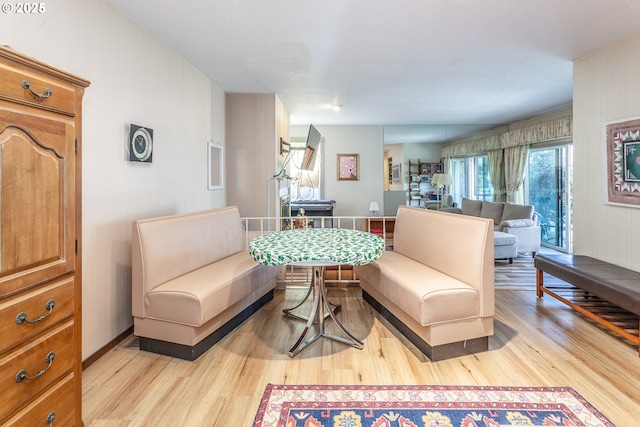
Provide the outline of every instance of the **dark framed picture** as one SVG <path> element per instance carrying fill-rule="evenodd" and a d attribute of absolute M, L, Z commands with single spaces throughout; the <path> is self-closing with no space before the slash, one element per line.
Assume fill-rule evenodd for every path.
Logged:
<path fill-rule="evenodd" d="M 640 208 L 640 117 L 636 117 L 618 121 L 607 122 L 603 124 L 603 138 L 605 151 L 604 155 L 606 176 L 604 203 Z"/>
<path fill-rule="evenodd" d="M 359 180 L 359 154 L 337 154 L 337 180 Z"/>
<path fill-rule="evenodd" d="M 392 182 L 395 183 L 400 183 L 401 179 L 401 173 L 400 164 L 396 164 L 392 166 Z"/>

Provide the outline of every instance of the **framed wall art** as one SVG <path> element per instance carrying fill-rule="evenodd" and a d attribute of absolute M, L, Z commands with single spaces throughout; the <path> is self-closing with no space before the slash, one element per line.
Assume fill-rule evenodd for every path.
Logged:
<path fill-rule="evenodd" d="M 604 202 L 608 204 L 621 205 L 640 208 L 640 116 L 619 121 L 607 122 L 603 124 L 603 137 L 605 149 L 604 157 L 606 178 Z"/>
<path fill-rule="evenodd" d="M 337 180 L 359 180 L 359 154 L 337 154 Z"/>
<path fill-rule="evenodd" d="M 223 147 L 220 143 L 208 142 L 207 148 L 208 172 L 208 190 L 224 189 L 223 176 L 224 169 L 223 168 L 224 164 Z"/>
<path fill-rule="evenodd" d="M 396 164 L 392 166 L 392 182 L 395 183 L 400 183 L 401 179 L 401 173 L 400 164 Z"/>

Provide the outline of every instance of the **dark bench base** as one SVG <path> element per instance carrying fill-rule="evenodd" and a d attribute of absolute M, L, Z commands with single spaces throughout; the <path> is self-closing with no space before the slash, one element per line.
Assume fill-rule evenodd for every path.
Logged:
<path fill-rule="evenodd" d="M 538 254 L 533 261 L 536 269 L 536 295 L 541 298 L 545 293 L 566 304 L 594 321 L 638 345 L 640 353 L 640 273 L 593 258 L 579 255 L 544 255 Z M 543 273 L 549 274 L 573 286 L 565 286 L 545 287 Z"/>
<path fill-rule="evenodd" d="M 191 346 L 143 337 L 139 337 L 139 345 L 141 350 L 169 356 L 191 361 L 195 360 L 215 344 L 231 332 L 254 313 L 263 306 L 273 299 L 274 293 L 273 289 L 258 300 L 249 306 L 222 326 L 195 345 Z"/>
<path fill-rule="evenodd" d="M 426 356 L 432 361 L 438 361 L 460 356 L 482 352 L 488 350 L 488 337 L 484 337 L 463 341 L 437 346 L 432 346 L 425 341 L 390 312 L 381 304 L 369 294 L 366 291 L 362 290 L 363 299 L 373 307 L 385 319 L 393 326 L 413 344 Z"/>

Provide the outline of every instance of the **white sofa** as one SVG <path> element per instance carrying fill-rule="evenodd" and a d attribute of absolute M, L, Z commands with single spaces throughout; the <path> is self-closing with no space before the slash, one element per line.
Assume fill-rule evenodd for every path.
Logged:
<path fill-rule="evenodd" d="M 140 349 L 193 361 L 272 298 L 279 268 L 257 264 L 244 248 L 243 232 L 237 207 L 224 208 L 184 214 L 139 220 L 133 222 L 132 251 L 132 308 L 134 319 L 134 334 L 140 338 Z"/>
<path fill-rule="evenodd" d="M 479 217 L 488 218 L 493 220 L 494 230 L 499 233 L 504 233 L 516 237 L 516 252 L 523 254 L 531 254 L 532 258 L 540 250 L 541 234 L 541 229 L 537 222 L 537 216 L 534 212 L 534 206 L 500 202 L 493 202 L 474 200 L 463 198 L 462 203 L 460 208 L 446 208 L 441 211 Z M 504 248 L 496 248 L 495 257 L 497 259 L 505 258 L 501 250 Z M 495 240 L 497 245 L 505 236 L 498 236 Z"/>
<path fill-rule="evenodd" d="M 399 206 L 395 223 L 393 251 L 385 251 L 379 259 L 370 264 L 354 267 L 354 272 L 358 275 L 364 298 L 428 357 L 433 361 L 488 350 L 488 336 L 494 335 L 494 284 L 493 227 L 490 219 L 444 213 L 425 209 Z"/>

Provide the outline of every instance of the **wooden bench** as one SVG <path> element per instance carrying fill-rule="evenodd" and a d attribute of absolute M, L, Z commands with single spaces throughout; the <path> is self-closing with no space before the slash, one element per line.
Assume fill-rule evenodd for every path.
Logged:
<path fill-rule="evenodd" d="M 586 256 L 561 254 L 557 255 L 547 255 L 537 254 L 534 260 L 534 265 L 536 269 L 536 295 L 541 298 L 546 293 L 571 307 L 575 310 L 637 345 L 640 353 L 640 273 L 610 263 Z M 571 285 L 544 286 L 543 272 L 551 275 Z"/>

